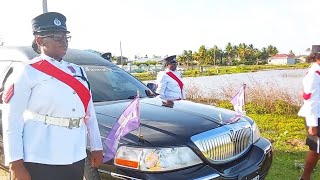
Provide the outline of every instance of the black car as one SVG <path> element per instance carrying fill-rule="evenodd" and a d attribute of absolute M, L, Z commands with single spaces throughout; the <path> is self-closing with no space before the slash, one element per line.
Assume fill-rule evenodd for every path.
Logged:
<path fill-rule="evenodd" d="M 86 71 L 91 87 L 102 140 L 106 137 L 113 125 L 138 92 L 140 97 L 140 107 L 141 123 L 140 128 L 128 134 L 121 139 L 115 158 L 97 168 L 91 168 L 87 159 L 85 169 L 85 180 L 109 179 L 192 179 L 203 180 L 234 179 L 257 180 L 265 178 L 272 163 L 272 146 L 270 142 L 261 136 L 258 128 L 254 121 L 245 115 L 232 123 L 227 123 L 228 120 L 236 116 L 235 112 L 217 107 L 192 102 L 184 100 L 175 102 L 173 108 L 162 106 L 162 100 L 154 95 L 151 89 L 153 84 L 147 86 L 120 68 L 96 54 L 80 50 L 70 49 L 64 59 L 70 62 L 81 65 Z M 29 60 L 38 55 L 29 47 L 1 47 L 0 52 L 0 85 L 1 91 L 7 78 L 19 62 Z M 1 155 L 0 162 L 3 169 L 8 170 L 4 165 L 2 134 L 1 128 L 0 147 Z"/>

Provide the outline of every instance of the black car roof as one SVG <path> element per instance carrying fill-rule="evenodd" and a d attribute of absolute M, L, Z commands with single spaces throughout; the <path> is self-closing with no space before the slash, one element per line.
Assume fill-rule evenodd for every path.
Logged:
<path fill-rule="evenodd" d="M 116 66 L 109 61 L 94 53 L 90 52 L 84 50 L 72 49 L 69 48 L 66 55 L 62 58 L 66 61 L 76 64 L 81 65 L 98 65 L 109 66 Z M 30 60 L 39 55 L 35 52 L 34 52 L 32 48 L 27 46 L 13 46 L 9 47 L 5 46 L 7 47 L 0 47 L 0 61 L 4 61 L 8 60 L 13 61 L 25 61 Z"/>

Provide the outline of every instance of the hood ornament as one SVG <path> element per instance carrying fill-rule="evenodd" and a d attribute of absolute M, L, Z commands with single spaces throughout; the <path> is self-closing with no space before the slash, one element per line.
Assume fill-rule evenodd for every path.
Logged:
<path fill-rule="evenodd" d="M 222 115 L 220 112 L 219 115 L 220 124 L 223 124 Z"/>

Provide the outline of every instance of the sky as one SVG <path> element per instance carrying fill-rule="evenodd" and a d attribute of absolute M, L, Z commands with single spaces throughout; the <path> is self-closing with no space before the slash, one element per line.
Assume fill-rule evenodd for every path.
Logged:
<path fill-rule="evenodd" d="M 280 53 L 288 53 L 291 49 L 296 55 L 307 54 L 306 49 L 315 44 L 320 44 L 320 17 L 319 13 L 320 1 L 316 0 L 188 0 L 47 0 L 48 10 L 63 13 L 67 18 L 67 25 L 72 37 L 69 48 L 91 49 L 103 52 L 110 52 L 114 55 L 120 56 L 120 41 L 122 48 L 122 55 L 131 58 L 137 55 L 143 57 L 147 54 L 150 58 L 154 55 L 160 56 L 180 54 L 185 50 L 197 51 L 202 44 L 210 48 L 216 45 L 223 50 L 228 42 L 234 45 L 241 43 L 251 44 L 260 49 L 269 45 L 273 45 L 277 47 Z M 5 41 L 5 45 L 30 45 L 33 39 L 31 21 L 34 17 L 42 13 L 42 0 L 0 0 L 0 37 Z"/>

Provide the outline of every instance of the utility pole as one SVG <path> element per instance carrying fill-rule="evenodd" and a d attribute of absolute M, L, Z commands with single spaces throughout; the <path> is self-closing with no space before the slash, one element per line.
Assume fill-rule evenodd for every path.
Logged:
<path fill-rule="evenodd" d="M 120 43 L 120 54 L 121 52 L 120 61 L 122 66 L 123 66 L 122 55 L 122 51 L 121 40 Z"/>
<path fill-rule="evenodd" d="M 4 41 L 1 35 L 0 36 L 0 46 L 3 46 L 4 45 Z"/>
<path fill-rule="evenodd" d="M 47 0 L 42 0 L 43 12 L 43 13 L 47 13 L 48 11 L 47 4 Z"/>

